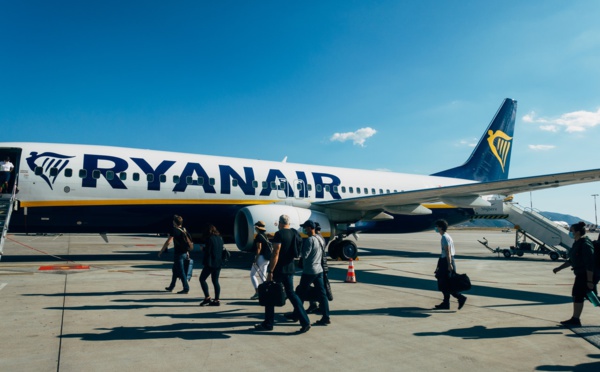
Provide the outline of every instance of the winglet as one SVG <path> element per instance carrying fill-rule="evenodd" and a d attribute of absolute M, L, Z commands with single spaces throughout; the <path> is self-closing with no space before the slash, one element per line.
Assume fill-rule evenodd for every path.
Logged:
<path fill-rule="evenodd" d="M 463 165 L 433 174 L 431 176 L 438 176 L 465 179 L 483 182 L 498 180 L 504 180 L 508 178 L 517 105 L 517 101 L 507 98 L 504 101 L 490 124 L 469 158 Z"/>

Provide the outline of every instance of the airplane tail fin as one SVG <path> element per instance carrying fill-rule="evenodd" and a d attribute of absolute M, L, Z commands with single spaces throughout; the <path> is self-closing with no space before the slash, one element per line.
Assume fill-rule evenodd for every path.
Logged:
<path fill-rule="evenodd" d="M 472 180 L 482 182 L 500 180 L 504 180 L 508 178 L 517 105 L 517 101 L 507 98 L 504 101 L 490 124 L 469 158 L 463 165 L 433 174 L 432 176 L 448 177 Z"/>

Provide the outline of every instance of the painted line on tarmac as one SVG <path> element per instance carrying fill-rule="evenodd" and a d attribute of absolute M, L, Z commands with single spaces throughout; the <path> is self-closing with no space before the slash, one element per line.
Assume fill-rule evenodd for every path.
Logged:
<path fill-rule="evenodd" d="M 0 291 L 8 284 L 6 283 L 0 283 Z"/>

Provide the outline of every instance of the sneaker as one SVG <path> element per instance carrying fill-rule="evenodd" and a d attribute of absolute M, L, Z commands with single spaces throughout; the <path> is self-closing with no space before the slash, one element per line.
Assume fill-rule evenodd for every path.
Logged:
<path fill-rule="evenodd" d="M 220 306 L 220 301 L 218 300 L 213 300 L 207 305 L 210 306 Z"/>
<path fill-rule="evenodd" d="M 293 313 L 285 313 L 284 316 L 288 321 L 297 322 L 299 321 L 299 318 L 295 317 Z"/>
<path fill-rule="evenodd" d="M 581 326 L 581 324 L 580 319 L 576 318 L 572 318 L 564 321 L 559 322 L 563 325 L 568 327 L 571 326 Z"/>
<path fill-rule="evenodd" d="M 206 298 L 198 305 L 201 306 L 206 306 L 210 304 L 211 303 L 211 299 L 210 298 Z"/>
<path fill-rule="evenodd" d="M 185 290 L 182 290 L 176 293 L 179 294 L 187 294 L 189 293 L 189 289 L 187 290 L 183 289 Z"/>
<path fill-rule="evenodd" d="M 255 300 L 259 299 L 259 297 L 258 293 L 256 293 L 249 299 L 251 300 Z"/>
<path fill-rule="evenodd" d="M 440 310 L 449 310 L 450 308 L 450 306 L 448 302 L 443 302 L 438 305 L 435 305 L 435 309 Z"/>
<path fill-rule="evenodd" d="M 301 327 L 299 331 L 297 332 L 300 333 L 305 333 L 309 331 L 311 327 L 311 325 L 309 324 L 306 325 Z"/>
<path fill-rule="evenodd" d="M 467 297 L 463 295 L 462 297 L 458 299 L 458 310 L 462 309 L 462 308 L 466 302 L 467 301 Z"/>
<path fill-rule="evenodd" d="M 273 327 L 271 326 L 266 326 L 264 323 L 254 324 L 254 329 L 257 331 L 272 331 L 273 329 Z"/>
<path fill-rule="evenodd" d="M 306 309 L 306 313 L 314 313 L 318 309 L 318 305 L 315 303 L 311 302 L 309 307 Z"/>
<path fill-rule="evenodd" d="M 316 325 L 325 326 L 326 326 L 332 323 L 331 322 L 330 319 L 323 318 L 315 322 Z"/>
<path fill-rule="evenodd" d="M 165 287 L 165 290 L 169 292 L 172 292 L 173 290 L 173 288 L 169 287 Z"/>

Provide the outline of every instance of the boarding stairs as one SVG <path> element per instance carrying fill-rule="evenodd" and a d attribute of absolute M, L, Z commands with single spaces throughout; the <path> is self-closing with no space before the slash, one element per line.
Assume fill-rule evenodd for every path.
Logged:
<path fill-rule="evenodd" d="M 574 241 L 573 239 L 569 237 L 568 230 L 558 225 L 553 221 L 543 216 L 536 211 L 530 208 L 524 208 L 514 203 L 510 203 L 499 200 L 492 202 L 492 207 L 486 207 L 475 209 L 475 218 L 493 218 L 492 217 L 505 219 L 512 223 L 518 231 L 524 235 L 529 237 L 534 241 L 545 246 L 549 249 L 558 252 L 569 251 Z"/>
<path fill-rule="evenodd" d="M 0 261 L 3 254 L 3 250 L 8 231 L 9 223 L 13 208 L 15 200 L 15 196 L 16 186 L 12 189 L 12 193 L 8 193 L 0 194 L 0 228 L 1 232 L 0 241 Z"/>

